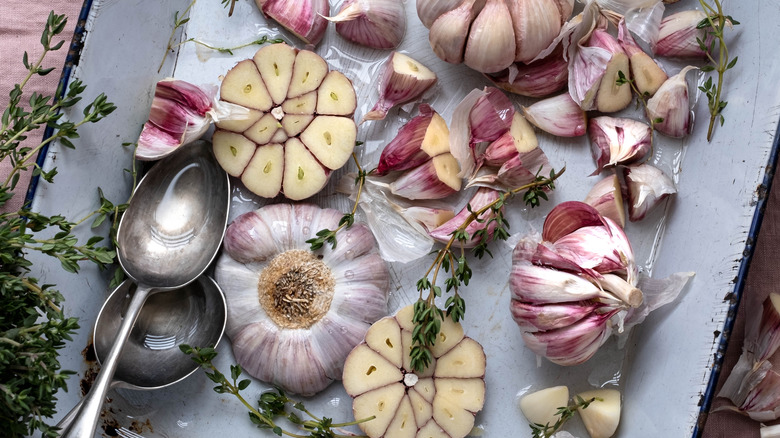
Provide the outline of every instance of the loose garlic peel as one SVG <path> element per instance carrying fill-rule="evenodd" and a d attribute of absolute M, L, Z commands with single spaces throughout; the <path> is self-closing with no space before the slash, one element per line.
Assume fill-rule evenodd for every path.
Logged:
<path fill-rule="evenodd" d="M 412 437 L 425 438 L 444 437 L 463 438 L 473 429 L 475 413 L 483 408 L 485 393 L 485 354 L 479 343 L 464 335 L 462 326 L 448 318 L 443 319 L 438 341 L 432 349 L 434 361 L 422 374 L 412 371 L 409 356 L 412 344 L 413 306 L 402 308 L 394 317 L 386 317 L 373 324 L 366 334 L 365 341 L 357 346 L 348 356 L 344 366 L 343 381 L 345 389 L 353 398 L 353 411 L 355 418 L 377 417 L 358 426 L 371 438 L 386 437 Z"/>
<path fill-rule="evenodd" d="M 332 171 L 340 168 L 348 161 L 355 146 L 357 127 L 352 117 L 357 105 L 356 95 L 351 81 L 339 71 L 329 71 L 327 63 L 318 55 L 310 51 L 296 49 L 285 44 L 271 44 L 260 49 L 253 58 L 239 62 L 225 76 L 220 89 L 221 100 L 249 108 L 249 120 L 219 123 L 212 139 L 215 156 L 222 167 L 231 175 L 239 178 L 249 190 L 261 197 L 272 198 L 282 192 L 287 199 L 298 200 L 307 198 L 319 192 L 326 184 Z"/>
<path fill-rule="evenodd" d="M 336 234 L 337 244 L 335 250 L 327 245 L 316 254 L 309 251 L 307 241 L 316 230 L 324 228 L 335 229 L 341 217 L 340 212 L 311 205 L 274 204 L 241 215 L 231 223 L 226 232 L 223 254 L 217 262 L 215 276 L 226 297 L 228 308 L 227 334 L 231 340 L 236 361 L 252 376 L 281 387 L 288 392 L 309 395 L 316 393 L 341 377 L 345 358 L 363 338 L 370 325 L 387 314 L 387 294 L 390 280 L 387 265 L 378 254 L 373 236 L 365 225 L 358 223 Z"/>

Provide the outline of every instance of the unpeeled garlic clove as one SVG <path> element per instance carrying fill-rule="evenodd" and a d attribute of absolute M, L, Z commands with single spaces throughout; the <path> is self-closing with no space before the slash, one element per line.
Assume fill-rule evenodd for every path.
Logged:
<path fill-rule="evenodd" d="M 455 193 L 460 190 L 462 181 L 457 175 L 459 169 L 457 161 L 451 154 L 445 153 L 432 158 L 420 165 L 403 173 L 394 181 L 389 186 L 391 193 L 411 200 L 422 199 L 440 199 Z"/>
<path fill-rule="evenodd" d="M 545 49 L 558 35 L 564 22 L 568 19 L 572 11 L 573 1 L 527 0 L 507 1 L 514 29 L 515 47 L 514 61 L 523 62 L 530 62 Z"/>
<path fill-rule="evenodd" d="M 558 329 L 539 332 L 524 332 L 522 336 L 526 346 L 535 353 L 546 358 L 552 362 L 564 366 L 578 365 L 585 362 L 595 354 L 611 333 L 611 328 L 607 321 L 618 311 L 614 310 L 606 313 L 594 312 L 574 324 Z"/>
<path fill-rule="evenodd" d="M 707 54 L 701 47 L 699 41 L 702 41 L 705 47 L 710 47 L 714 37 L 707 32 L 707 28 L 699 28 L 698 25 L 708 16 L 702 10 L 688 10 L 672 14 L 664 18 L 660 24 L 657 42 L 653 48 L 653 55 L 667 57 L 683 57 L 706 58 Z"/>
<path fill-rule="evenodd" d="M 629 57 L 630 71 L 633 82 L 640 94 L 652 97 L 661 86 L 668 78 L 661 66 L 638 46 L 629 32 L 624 19 L 621 19 L 618 25 L 618 40 L 624 50 Z"/>
<path fill-rule="evenodd" d="M 402 40 L 406 29 L 406 16 L 403 2 L 399 0 L 346 0 L 342 5 L 338 15 L 326 19 L 336 23 L 336 32 L 346 39 L 363 46 L 378 49 L 389 49 L 397 47 Z"/>
<path fill-rule="evenodd" d="M 370 111 L 363 116 L 363 120 L 383 120 L 390 109 L 395 106 L 412 101 L 422 96 L 422 94 L 435 84 L 437 77 L 435 73 L 417 61 L 406 55 L 398 52 L 393 52 L 384 63 L 379 84 L 379 99 Z"/>
<path fill-rule="evenodd" d="M 421 104 L 419 108 L 419 114 L 401 127 L 397 135 L 383 148 L 378 164 L 376 173 L 380 176 L 385 175 L 389 172 L 407 170 L 418 166 L 430 159 L 430 155 L 421 148 L 428 128 L 435 114 L 430 105 Z"/>
<path fill-rule="evenodd" d="M 463 62 L 464 49 L 471 24 L 479 10 L 475 5 L 476 0 L 463 0 L 462 3 L 455 8 L 438 16 L 429 27 L 429 42 L 433 51 L 438 57 L 446 62 L 455 64 Z M 432 3 L 430 2 L 421 1 L 417 2 L 418 6 L 422 3 Z"/>
<path fill-rule="evenodd" d="M 564 59 L 560 48 L 543 59 L 527 64 L 515 62 L 506 69 L 493 74 L 485 74 L 485 77 L 492 81 L 495 86 L 509 92 L 525 96 L 538 98 L 545 97 L 563 89 L 568 83 L 568 62 Z"/>
<path fill-rule="evenodd" d="M 565 327 L 579 321 L 598 309 L 606 305 L 593 301 L 585 301 L 569 303 L 534 304 L 514 300 L 511 301 L 510 310 L 515 321 L 522 330 L 530 332 L 552 330 Z"/>
<path fill-rule="evenodd" d="M 499 138 L 500 136 L 509 131 L 515 111 L 512 103 L 503 92 L 496 88 L 492 87 L 485 87 L 486 93 L 480 97 L 472 108 L 469 115 L 469 123 L 471 130 L 471 142 L 475 143 L 482 142 L 491 142 Z"/>
<path fill-rule="evenodd" d="M 623 200 L 622 192 L 618 176 L 615 173 L 601 180 L 594 185 L 586 196 L 583 202 L 592 206 L 603 216 L 612 219 L 621 227 L 625 226 L 626 215 Z"/>
<path fill-rule="evenodd" d="M 510 275 L 509 285 L 513 300 L 534 304 L 548 304 L 592 300 L 600 297 L 611 298 L 594 284 L 580 276 L 573 274 L 525 262 L 514 263 Z"/>
<path fill-rule="evenodd" d="M 766 360 L 774 355 L 780 345 L 780 293 L 771 292 L 764 301 L 761 319 L 759 325 L 759 333 L 757 338 L 756 359 L 758 361 Z"/>
<path fill-rule="evenodd" d="M 646 113 L 649 120 L 654 121 L 653 125 L 656 130 L 668 136 L 678 138 L 686 136 L 692 130 L 692 111 L 690 107 L 689 93 L 686 75 L 691 69 L 698 69 L 694 66 L 687 66 L 676 75 L 664 82 L 653 97 L 647 101 Z"/>
<path fill-rule="evenodd" d="M 494 141 L 488 145 L 482 158 L 485 164 L 492 166 L 501 166 L 519 154 L 523 154 L 531 152 L 538 148 L 538 140 L 531 125 L 519 112 L 515 112 L 512 117 L 512 121 L 508 131 L 503 134 Z M 530 169 L 531 167 L 525 166 Z"/>
<path fill-rule="evenodd" d="M 426 28 L 430 28 L 434 21 L 443 14 L 454 9 L 461 4 L 463 0 L 429 0 L 425 1 L 420 1 L 416 2 L 416 9 L 418 17 Z"/>
<path fill-rule="evenodd" d="M 618 79 L 621 72 L 626 76 L 630 75 L 629 59 L 619 43 L 613 36 L 603 29 L 595 29 L 591 35 L 588 43 L 591 48 L 601 48 L 610 54 L 609 59 L 603 67 L 603 72 L 598 77 L 597 91 L 594 97 L 594 106 L 589 109 L 596 109 L 601 112 L 615 112 L 626 108 L 630 103 L 633 97 L 631 87 L 627 84 L 619 84 Z M 601 70 L 601 65 L 595 65 L 596 69 Z"/>
<path fill-rule="evenodd" d="M 664 200 L 669 196 L 677 192 L 673 182 L 670 178 L 659 169 L 649 164 L 641 164 L 637 166 L 624 167 L 624 177 L 626 184 L 629 201 L 628 206 L 629 216 L 629 220 L 633 222 L 641 220 Z"/>
<path fill-rule="evenodd" d="M 652 130 L 650 126 L 642 122 L 626 118 L 617 118 L 606 116 L 601 116 L 590 119 L 588 131 L 591 142 L 592 155 L 598 168 L 590 175 L 597 175 L 606 168 L 613 167 L 620 164 L 630 164 L 644 160 L 652 150 Z"/>
<path fill-rule="evenodd" d="M 486 187 L 480 187 L 469 201 L 467 205 L 456 216 L 428 233 L 435 240 L 446 244 L 452 236 L 453 232 L 460 228 L 473 211 L 479 210 L 497 200 L 501 194 L 497 191 Z M 465 229 L 469 237 L 465 242 L 457 241 L 456 244 L 461 245 L 465 248 L 472 248 L 483 241 L 483 237 L 477 231 L 485 229 L 488 241 L 492 240 L 493 232 L 496 224 L 493 222 L 488 223 L 491 218 L 495 217 L 495 212 L 489 208 L 470 223 L 469 223 Z"/>
<path fill-rule="evenodd" d="M 586 131 L 587 123 L 587 116 L 585 112 L 572 98 L 569 93 L 564 93 L 559 95 L 541 100 L 527 107 L 522 107 L 523 113 L 528 121 L 540 129 L 553 135 L 565 137 L 574 137 L 584 135 Z"/>
<path fill-rule="evenodd" d="M 512 17 L 504 0 L 487 0 L 484 6 L 472 23 L 465 49 L 463 61 L 469 67 L 480 72 L 487 73 L 497 72 L 506 68 L 514 62 L 516 46 Z"/>
<path fill-rule="evenodd" d="M 265 16 L 270 18 L 277 22 L 296 36 L 308 44 L 317 45 L 323 38 L 327 29 L 328 22 L 324 17 L 330 16 L 330 8 L 327 0 L 254 0 Z"/>

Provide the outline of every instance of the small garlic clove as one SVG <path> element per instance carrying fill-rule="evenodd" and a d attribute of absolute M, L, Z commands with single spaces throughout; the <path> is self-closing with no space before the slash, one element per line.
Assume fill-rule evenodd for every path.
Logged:
<path fill-rule="evenodd" d="M 589 119 L 588 132 L 591 142 L 592 155 L 598 168 L 591 175 L 596 175 L 606 168 L 610 168 L 622 164 L 629 164 L 645 160 L 652 149 L 652 131 L 650 126 L 642 122 L 626 118 L 617 118 L 606 116 L 602 116 Z"/>
<path fill-rule="evenodd" d="M 605 305 L 592 301 L 570 302 L 543 304 L 533 304 L 515 300 L 511 300 L 510 309 L 513 319 L 517 323 L 521 330 L 530 332 L 551 330 L 565 327 L 577 322 Z"/>
<path fill-rule="evenodd" d="M 568 83 L 568 62 L 564 59 L 559 45 L 557 50 L 546 57 L 528 64 L 515 62 L 506 69 L 492 74 L 485 74 L 485 77 L 493 82 L 495 86 L 509 92 L 529 97 L 539 98 L 548 96 L 563 89 Z"/>
<path fill-rule="evenodd" d="M 688 86 L 685 75 L 692 69 L 698 69 L 694 66 L 687 66 L 674 76 L 664 82 L 653 97 L 647 101 L 646 114 L 649 120 L 654 120 L 653 127 L 663 134 L 671 137 L 680 138 L 688 135 L 692 128 L 693 118 L 690 103 Z"/>
<path fill-rule="evenodd" d="M 436 55 L 445 62 L 457 64 L 463 62 L 464 49 L 471 24 L 475 17 L 478 10 L 475 6 L 476 0 L 464 0 L 461 4 L 455 8 L 442 14 L 430 24 L 429 41 L 431 47 Z M 422 3 L 432 3 L 421 1 L 418 5 Z"/>
<path fill-rule="evenodd" d="M 780 345 L 780 294 L 773 292 L 767 296 L 763 303 L 762 315 L 759 325 L 759 332 L 756 343 L 756 360 L 760 361 L 768 359 L 775 353 Z"/>
<path fill-rule="evenodd" d="M 549 175 L 552 169 L 546 154 L 539 148 L 527 152 L 518 154 L 503 164 L 499 169 L 497 173 L 497 180 L 507 189 L 523 186 L 532 182 L 540 175 Z"/>
<path fill-rule="evenodd" d="M 428 233 L 435 240 L 444 243 L 448 242 L 452 236 L 453 232 L 462 226 L 466 219 L 473 213 L 470 212 L 479 210 L 497 200 L 501 194 L 497 191 L 486 187 L 480 187 L 462 210 L 451 219 Z M 496 215 L 491 208 L 479 215 L 478 219 L 471 222 L 464 230 L 468 233 L 469 239 L 464 242 L 459 241 L 455 244 L 461 245 L 465 248 L 473 248 L 483 240 L 482 235 L 475 235 L 476 232 L 483 229 L 487 226 L 487 239 L 492 240 L 495 223 L 488 224 L 488 221 Z"/>
<path fill-rule="evenodd" d="M 700 46 L 699 41 L 704 42 L 705 47 L 709 47 L 713 40 L 713 36 L 707 34 L 707 28 L 698 28 L 698 24 L 708 16 L 702 10 L 686 10 L 665 17 L 660 24 L 658 38 L 653 50 L 654 56 L 706 58 L 707 54 Z"/>
<path fill-rule="evenodd" d="M 624 178 L 626 182 L 628 197 L 629 220 L 633 222 L 641 220 L 664 200 L 669 196 L 677 192 L 673 181 L 659 169 L 649 164 L 643 164 L 636 166 L 624 167 Z"/>
<path fill-rule="evenodd" d="M 488 145 L 482 158 L 485 164 L 493 166 L 501 166 L 508 160 L 517 156 L 535 151 L 538 147 L 538 140 L 532 126 L 519 112 L 515 112 L 512 118 L 511 128 L 490 144 Z M 523 161 L 529 161 L 528 157 L 520 160 Z M 531 165 L 526 168 L 532 169 Z M 534 171 L 538 171 L 538 166 Z"/>
<path fill-rule="evenodd" d="M 564 366 L 578 365 L 587 361 L 597 352 L 599 347 L 604 343 L 611 333 L 608 321 L 617 311 L 616 310 L 605 313 L 592 313 L 578 322 L 560 329 L 538 332 L 523 332 L 522 337 L 526 346 L 535 353 L 546 358 L 552 362 Z"/>
<path fill-rule="evenodd" d="M 509 283 L 512 299 L 533 304 L 539 304 L 560 303 L 595 299 L 601 297 L 612 298 L 598 287 L 589 281 L 577 275 L 528 263 L 515 263 L 511 270 Z"/>
<path fill-rule="evenodd" d="M 619 424 L 621 413 L 621 394 L 617 389 L 603 388 L 594 390 L 588 391 L 577 394 L 577 397 L 585 400 L 595 399 L 585 408 L 578 409 L 578 411 L 587 431 L 591 438 L 611 438 L 615 433 Z"/>
<path fill-rule="evenodd" d="M 569 93 L 564 93 L 559 95 L 541 100 L 527 107 L 522 107 L 525 118 L 532 124 L 540 129 L 553 135 L 564 137 L 574 137 L 586 134 L 587 120 L 587 116 L 585 112 L 571 97 Z"/>
<path fill-rule="evenodd" d="M 537 424 L 542 425 L 554 425 L 559 418 L 557 414 L 560 407 L 569 405 L 569 389 L 565 386 L 555 386 L 524 395 L 520 400 L 520 408 L 523 414 L 531 425 Z"/>
<path fill-rule="evenodd" d="M 642 291 L 619 276 L 614 274 L 604 274 L 602 277 L 596 280 L 600 287 L 601 287 L 606 291 L 614 295 L 621 301 L 633 308 L 639 307 L 642 303 L 644 299 Z"/>
<path fill-rule="evenodd" d="M 561 1 L 537 0 L 519 0 L 507 2 L 512 19 L 514 29 L 515 47 L 514 61 L 521 62 L 530 62 L 545 49 L 546 49 L 559 34 L 563 24 L 569 17 L 572 9 L 568 5 L 573 2 Z"/>
<path fill-rule="evenodd" d="M 512 103 L 503 92 L 496 88 L 490 87 L 485 87 L 485 94 L 480 97 L 472 108 L 469 115 L 469 123 L 471 130 L 471 142 L 475 143 L 482 142 L 491 142 L 497 139 L 504 133 L 509 131 L 515 111 Z"/>
<path fill-rule="evenodd" d="M 330 21 L 336 23 L 336 32 L 346 39 L 362 46 L 378 49 L 391 49 L 397 47 L 403 38 L 406 28 L 406 16 L 403 2 L 399 0 L 348 0 L 343 3 L 337 16 L 326 18 Z"/>
<path fill-rule="evenodd" d="M 416 2 L 416 9 L 418 17 L 425 27 L 430 29 L 436 19 L 445 13 L 454 9 L 460 5 L 463 0 L 429 0 L 425 1 L 420 1 Z"/>
<path fill-rule="evenodd" d="M 603 216 L 612 219 L 621 227 L 625 227 L 626 215 L 620 183 L 617 174 L 613 174 L 601 180 L 594 185 L 586 196 L 583 202 L 592 206 Z"/>
<path fill-rule="evenodd" d="M 445 153 L 432 158 L 421 165 L 405 172 L 389 185 L 391 193 L 411 200 L 422 199 L 440 199 L 455 193 L 460 190 L 462 181 L 457 175 L 459 171 L 458 163 L 451 154 Z"/>
<path fill-rule="evenodd" d="M 435 114 L 432 108 L 426 104 L 420 104 L 419 109 L 419 114 L 401 127 L 396 136 L 384 148 L 381 154 L 377 168 L 377 174 L 381 176 L 393 171 L 407 170 L 421 165 L 431 157 L 421 147 L 426 135 L 427 130 Z"/>
<path fill-rule="evenodd" d="M 379 84 L 379 99 L 369 112 L 363 116 L 363 120 L 383 120 L 390 109 L 394 106 L 413 101 L 418 98 L 438 80 L 435 73 L 417 61 L 406 55 L 398 52 L 393 52 L 384 63 Z"/>
<path fill-rule="evenodd" d="M 497 72 L 506 68 L 514 62 L 516 44 L 512 19 L 506 2 L 502 0 L 487 0 L 484 6 L 472 23 L 465 49 L 463 61 L 468 67 L 483 73 L 490 73 Z"/>
<path fill-rule="evenodd" d="M 225 251 L 234 259 L 242 263 L 248 263 L 256 261 L 263 261 L 267 260 L 274 255 L 281 249 L 273 239 L 261 239 L 260 236 L 265 236 L 270 235 L 270 230 L 262 217 L 258 215 L 257 211 L 252 211 L 243 214 L 235 218 L 225 232 L 225 236 L 223 242 Z"/>
<path fill-rule="evenodd" d="M 629 32 L 624 19 L 621 19 L 618 25 L 618 40 L 621 46 L 629 57 L 630 73 L 636 87 L 640 94 L 652 97 L 663 83 L 668 79 L 667 75 L 658 63 L 639 47 Z"/>
<path fill-rule="evenodd" d="M 323 38 L 327 29 L 328 22 L 324 17 L 330 16 L 330 8 L 327 0 L 254 0 L 265 16 L 270 18 L 277 22 L 307 44 L 317 45 Z"/>
<path fill-rule="evenodd" d="M 614 241 L 626 237 L 612 235 L 611 230 L 602 225 L 581 227 L 552 242 L 552 248 L 556 253 L 583 268 L 591 269 L 603 274 L 611 272 L 621 272 L 626 269 L 628 259 L 633 257 L 633 254 L 624 254 L 617 249 L 626 245 L 616 245 Z"/>

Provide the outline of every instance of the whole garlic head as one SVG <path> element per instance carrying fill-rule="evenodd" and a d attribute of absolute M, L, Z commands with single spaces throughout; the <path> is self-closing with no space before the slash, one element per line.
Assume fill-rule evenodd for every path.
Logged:
<path fill-rule="evenodd" d="M 254 377 L 278 386 L 291 393 L 313 395 L 326 387 L 334 380 L 340 380 L 345 359 L 352 348 L 360 342 L 371 324 L 387 314 L 388 268 L 377 252 L 375 241 L 368 227 L 358 223 L 337 232 L 335 249 L 328 244 L 316 253 L 309 250 L 308 240 L 321 228 L 336 229 L 342 215 L 338 211 L 305 204 L 300 205 L 274 204 L 241 215 L 231 223 L 226 232 L 223 254 L 217 262 L 215 276 L 227 299 L 228 317 L 226 332 L 231 340 L 234 356 L 243 369 Z"/>

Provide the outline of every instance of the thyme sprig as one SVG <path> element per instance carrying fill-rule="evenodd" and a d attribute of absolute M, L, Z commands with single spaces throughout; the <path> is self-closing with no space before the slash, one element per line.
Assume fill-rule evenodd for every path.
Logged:
<path fill-rule="evenodd" d="M 626 77 L 623 71 L 618 71 L 618 79 L 616 80 L 616 84 L 619 85 L 629 84 L 631 88 L 633 93 L 637 96 L 637 102 L 643 107 L 645 114 L 648 114 L 648 101 L 651 97 L 646 90 L 643 94 L 638 88 L 634 80 Z M 650 125 L 652 130 L 654 130 L 657 123 L 662 123 L 664 119 L 660 117 L 652 119 L 649 119 Z"/>
<path fill-rule="evenodd" d="M 262 45 L 268 43 L 276 44 L 280 43 L 284 43 L 284 40 L 279 38 L 270 38 L 264 35 L 262 37 L 248 43 L 247 43 L 232 47 L 219 47 L 208 44 L 194 38 L 189 38 L 179 43 L 173 47 L 177 47 L 186 43 L 191 42 L 206 48 L 222 53 L 226 53 L 230 55 L 234 55 L 233 51 L 246 47 L 257 45 Z"/>
<path fill-rule="evenodd" d="M 458 323 L 465 315 L 467 305 L 459 292 L 460 287 L 468 285 L 472 275 L 463 244 L 457 250 L 457 243 L 467 242 L 470 237 L 467 228 L 474 221 L 482 224 L 479 230 L 474 233 L 474 237 L 481 237 L 480 242 L 472 249 L 473 255 L 480 259 L 486 254 L 491 255 L 488 246 L 493 240 L 507 240 L 509 223 L 504 217 L 503 212 L 504 205 L 517 194 L 523 192 L 523 202 L 532 208 L 540 205 L 542 200 L 548 200 L 546 190 L 555 190 L 555 182 L 565 171 L 565 167 L 559 172 L 551 171 L 549 176 L 537 175 L 532 183 L 501 193 L 496 200 L 478 209 L 467 206 L 469 214 L 463 222 L 452 234 L 445 246 L 437 251 L 433 263 L 416 285 L 420 298 L 415 302 L 413 319 L 414 327 L 412 334 L 413 345 L 410 352 L 411 366 L 415 371 L 422 372 L 431 363 L 433 358 L 430 349 L 435 343 L 441 328 L 442 319 L 446 316 Z M 446 292 L 453 293 L 446 299 L 443 311 L 436 304 L 436 298 L 442 297 L 442 288 L 438 284 L 438 276 L 441 271 L 451 274 L 444 282 Z M 488 230 L 493 227 L 492 238 Z"/>
<path fill-rule="evenodd" d="M 367 421 L 374 420 L 375 416 L 355 421 L 339 423 L 334 423 L 331 418 L 317 416 L 310 412 L 302 403 L 289 398 L 281 389 L 263 392 L 260 397 L 256 408 L 240 393 L 247 388 L 251 383 L 250 379 L 240 379 L 243 371 L 239 365 L 231 365 L 229 378 L 217 369 L 212 362 L 218 353 L 212 348 L 192 347 L 186 344 L 180 346 L 181 351 L 186 354 L 191 355 L 193 360 L 200 365 L 209 379 L 217 385 L 212 389 L 219 394 L 229 394 L 234 396 L 249 410 L 249 417 L 253 424 L 262 429 L 269 429 L 278 436 L 286 436 L 296 438 L 337 438 L 351 436 L 337 433 L 335 429 L 359 424 Z M 285 430 L 276 422 L 280 419 L 285 419 L 299 428 L 304 434 L 292 432 Z M 310 419 L 305 419 L 294 411 L 302 413 Z M 287 410 L 290 405 L 294 410 Z"/>
<path fill-rule="evenodd" d="M 332 230 L 326 228 L 318 231 L 313 238 L 307 240 L 306 243 L 310 244 L 310 250 L 315 251 L 323 247 L 326 243 L 331 245 L 331 249 L 335 249 L 337 245 L 336 234 L 340 229 L 347 229 L 354 224 L 356 214 L 365 180 L 370 172 L 365 171 L 359 163 L 356 153 L 352 153 L 353 160 L 357 167 L 358 171 L 355 181 L 357 188 L 354 204 L 350 212 L 345 213 L 340 220 L 337 227 Z M 358 141 L 358 145 L 363 144 Z"/>
<path fill-rule="evenodd" d="M 229 8 L 228 17 L 231 17 L 234 11 L 236 0 L 221 0 L 221 3 L 226 9 L 229 5 Z"/>
<path fill-rule="evenodd" d="M 162 59 L 157 71 L 159 73 L 164 65 L 166 59 L 169 53 L 173 51 L 174 48 L 178 46 L 174 44 L 175 32 L 190 20 L 189 14 L 192 7 L 193 7 L 197 0 L 192 0 L 191 2 L 180 15 L 179 11 L 176 11 L 174 15 L 174 26 L 172 30 Z"/>
<path fill-rule="evenodd" d="M 589 405 L 595 401 L 603 401 L 603 399 L 597 397 L 593 397 L 586 400 L 579 396 L 576 396 L 573 404 L 563 407 L 559 407 L 555 414 L 558 418 L 552 426 L 548 423 L 543 425 L 538 423 L 530 425 L 532 432 L 532 438 L 549 438 L 553 436 L 568 420 L 572 418 L 579 409 L 586 409 Z"/>
<path fill-rule="evenodd" d="M 730 16 L 724 14 L 720 0 L 713 0 L 713 6 L 704 0 L 698 0 L 707 15 L 696 27 L 707 31 L 704 39 L 697 39 L 700 48 L 705 52 L 708 59 L 712 64 L 702 67 L 703 72 L 717 71 L 718 78 L 717 83 L 714 83 L 711 75 L 699 89 L 707 95 L 710 114 L 710 119 L 707 136 L 707 140 L 711 142 L 716 121 L 722 126 L 726 120 L 722 113 L 728 102 L 721 100 L 725 72 L 731 69 L 736 65 L 738 57 L 730 59 L 729 52 L 724 35 L 725 28 L 740 24 Z M 716 41 L 718 45 L 717 58 L 714 54 Z M 708 39 L 712 41 L 707 44 Z"/>

